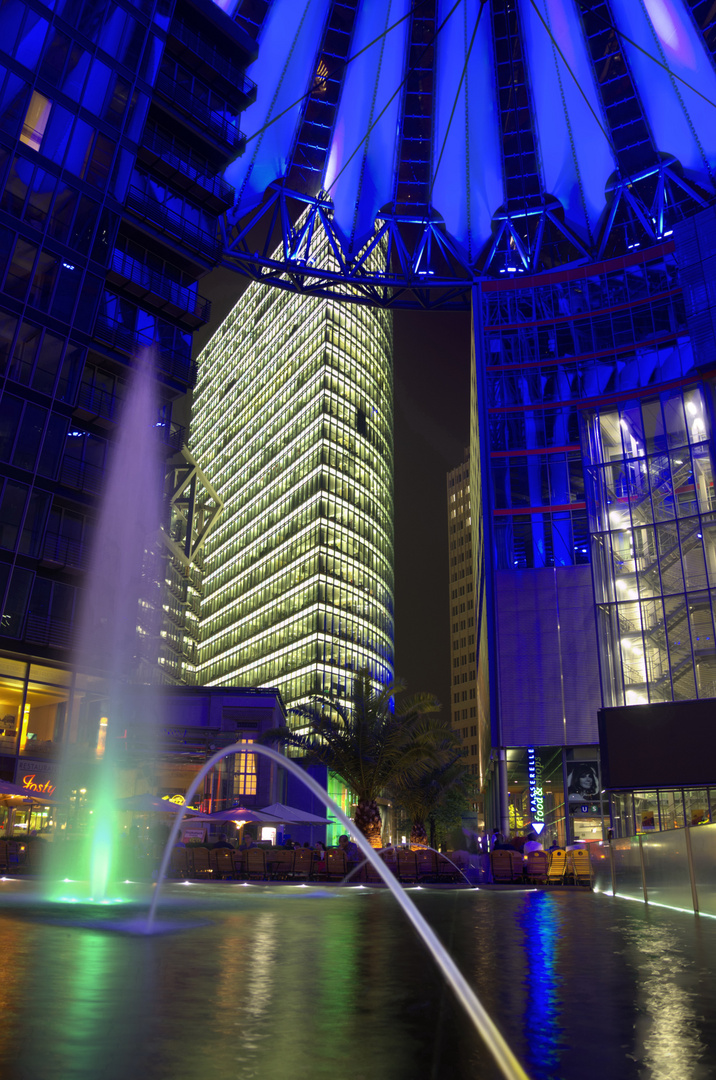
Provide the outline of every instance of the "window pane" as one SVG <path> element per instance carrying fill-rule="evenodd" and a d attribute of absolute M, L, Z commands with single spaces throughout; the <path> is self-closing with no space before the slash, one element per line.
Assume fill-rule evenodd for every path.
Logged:
<path fill-rule="evenodd" d="M 40 150 L 51 110 L 51 102 L 43 95 L 37 91 L 33 91 L 27 110 L 19 140 L 36 151 Z"/>

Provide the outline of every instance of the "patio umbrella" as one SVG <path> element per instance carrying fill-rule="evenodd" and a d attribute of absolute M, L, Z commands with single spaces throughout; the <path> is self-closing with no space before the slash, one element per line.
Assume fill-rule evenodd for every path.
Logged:
<path fill-rule="evenodd" d="M 18 805 L 12 801 L 19 798 L 44 805 L 52 804 L 55 800 L 43 793 L 24 788 L 4 780 L 0 780 L 0 801 L 14 805 Z"/>
<path fill-rule="evenodd" d="M 272 815 L 274 819 L 284 824 L 307 825 L 327 825 L 331 822 L 324 817 L 317 816 L 306 811 L 279 803 L 274 803 L 259 812 Z"/>
<path fill-rule="evenodd" d="M 136 813 L 170 813 L 174 814 L 180 812 L 183 808 L 182 804 L 175 803 L 169 800 L 165 800 L 147 793 L 121 799 L 115 801 L 113 809 L 120 811 L 130 811 Z M 199 811 L 191 809 L 186 809 L 186 816 L 197 817 L 207 820 L 208 815 L 204 815 Z"/>
<path fill-rule="evenodd" d="M 235 807 L 228 810 L 218 811 L 207 816 L 207 820 L 218 822 L 255 823 L 273 824 L 280 823 L 282 820 L 265 811 L 257 811 L 239 807 Z"/>

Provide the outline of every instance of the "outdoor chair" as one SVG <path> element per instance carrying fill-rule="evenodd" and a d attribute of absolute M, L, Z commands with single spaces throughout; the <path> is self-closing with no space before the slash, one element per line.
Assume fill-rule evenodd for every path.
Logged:
<path fill-rule="evenodd" d="M 293 875 L 295 879 L 299 877 L 306 879 L 310 877 L 312 872 L 312 858 L 313 852 L 309 849 L 304 848 L 294 851 Z"/>
<path fill-rule="evenodd" d="M 462 873 L 455 864 L 440 853 L 437 857 L 437 866 L 438 870 L 437 877 L 438 882 L 455 882 L 460 881 L 464 882 L 464 877 Z"/>
<path fill-rule="evenodd" d="M 266 857 L 266 853 L 264 849 L 259 847 L 251 847 L 245 853 L 245 874 L 247 879 L 252 880 L 258 879 L 263 880 L 267 878 Z"/>
<path fill-rule="evenodd" d="M 586 850 L 576 850 L 567 852 L 567 875 L 575 884 L 590 887 L 592 882 L 591 873 L 591 866 L 589 854 Z"/>
<path fill-rule="evenodd" d="M 549 876 L 549 867 L 550 863 L 549 854 L 544 851 L 535 850 L 527 853 L 526 859 L 524 864 L 523 875 L 525 880 L 535 883 L 539 882 L 546 883 Z"/>
<path fill-rule="evenodd" d="M 419 849 L 416 853 L 417 875 L 419 881 L 433 881 L 437 880 L 438 874 L 438 864 L 437 853 L 430 849 Z"/>
<path fill-rule="evenodd" d="M 326 855 L 326 876 L 327 880 L 342 880 L 346 875 L 349 869 L 346 857 L 344 851 L 338 848 L 332 848 L 327 850 Z"/>
<path fill-rule="evenodd" d="M 210 853 L 208 849 L 201 846 L 191 848 L 187 848 L 187 861 L 190 876 L 196 877 L 201 876 L 210 876 L 212 872 L 210 861 Z"/>
<path fill-rule="evenodd" d="M 397 855 L 397 867 L 398 877 L 401 882 L 416 882 L 418 877 L 416 855 L 411 851 L 407 851 L 399 849 Z"/>
<path fill-rule="evenodd" d="M 379 852 L 381 858 L 393 874 L 397 875 L 398 870 L 397 861 L 397 857 L 395 848 L 388 848 L 390 849 L 385 849 Z"/>
<path fill-rule="evenodd" d="M 171 852 L 169 873 L 173 877 L 186 878 L 188 874 L 187 849 L 183 847 L 174 847 Z"/>
<path fill-rule="evenodd" d="M 0 840 L 0 873 L 4 874 L 8 872 L 9 868 L 9 863 L 7 843 L 5 840 Z"/>
<path fill-rule="evenodd" d="M 236 851 L 232 854 L 232 858 L 234 870 L 234 877 L 239 880 L 243 880 L 246 876 L 245 861 L 245 851 Z"/>
<path fill-rule="evenodd" d="M 518 853 L 507 850 L 493 850 L 490 855 L 490 862 L 492 873 L 492 878 L 494 883 L 511 883 L 517 880 L 521 877 L 521 866 L 519 874 L 516 874 L 512 856 L 514 854 L 518 855 Z"/>
<path fill-rule="evenodd" d="M 294 860 L 295 852 L 292 850 L 287 850 L 277 849 L 269 852 L 266 861 L 270 871 L 270 876 L 272 880 L 285 880 L 289 878 L 293 875 L 294 867 Z"/>
<path fill-rule="evenodd" d="M 220 879 L 234 879 L 234 874 L 233 857 L 234 853 L 230 848 L 218 848 L 211 851 L 212 859 L 212 868 L 216 876 Z"/>
<path fill-rule="evenodd" d="M 562 850 L 555 850 L 550 853 L 550 862 L 547 879 L 550 884 L 563 882 L 565 876 L 566 864 L 566 852 Z"/>

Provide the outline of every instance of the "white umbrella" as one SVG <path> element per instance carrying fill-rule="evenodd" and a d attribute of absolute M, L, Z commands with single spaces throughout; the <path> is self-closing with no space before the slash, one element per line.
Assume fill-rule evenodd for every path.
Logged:
<path fill-rule="evenodd" d="M 298 808 L 292 807 L 279 803 L 275 803 L 262 809 L 261 813 L 271 814 L 275 819 L 285 824 L 306 825 L 327 825 L 331 822 L 324 817 L 320 817 Z"/>

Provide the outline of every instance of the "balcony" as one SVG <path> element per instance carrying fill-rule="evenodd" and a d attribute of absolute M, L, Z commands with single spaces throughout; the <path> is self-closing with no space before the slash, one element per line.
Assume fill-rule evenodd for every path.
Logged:
<path fill-rule="evenodd" d="M 151 347 L 158 343 L 147 340 L 135 331 L 116 321 L 105 316 L 98 316 L 95 326 L 94 338 L 130 358 L 134 358 L 140 349 Z M 165 347 L 159 343 L 156 368 L 159 375 L 181 383 L 186 387 L 193 386 L 196 376 L 196 366 L 187 355 Z"/>
<path fill-rule="evenodd" d="M 140 218 L 154 226 L 161 232 L 165 232 L 174 237 L 191 250 L 196 252 L 205 259 L 213 263 L 219 260 L 221 253 L 221 246 L 217 238 L 199 227 L 192 224 L 179 214 L 144 193 L 138 188 L 130 187 L 126 199 L 126 206 Z"/>
<path fill-rule="evenodd" d="M 174 181 L 176 185 L 196 201 L 217 213 L 223 212 L 233 204 L 234 190 L 221 176 L 211 174 L 209 162 L 195 156 L 188 147 L 159 133 L 157 127 L 147 126 L 139 152 L 140 159 L 152 169 L 153 173 Z"/>
<path fill-rule="evenodd" d="M 86 545 L 79 541 L 73 540 L 62 534 L 47 533 L 45 536 L 41 561 L 43 565 L 55 568 L 64 568 L 70 570 L 86 570 L 89 561 Z"/>
<path fill-rule="evenodd" d="M 180 57 L 185 56 L 189 67 L 198 75 L 213 85 L 218 85 L 234 101 L 238 108 L 244 108 L 256 98 L 256 84 L 246 76 L 242 68 L 223 53 L 218 51 L 212 43 L 187 26 L 182 19 L 175 17 L 170 24 L 168 39 L 169 48 Z M 186 56 L 188 51 L 192 57 Z"/>
<path fill-rule="evenodd" d="M 115 249 L 112 258 L 108 273 L 108 279 L 115 284 L 121 286 L 124 291 L 148 305 L 183 323 L 193 330 L 207 323 L 210 316 L 211 305 L 209 301 L 195 292 L 173 281 L 161 272 L 151 269 L 125 252 Z"/>
<path fill-rule="evenodd" d="M 74 458 L 65 455 L 62 460 L 59 480 L 62 485 L 87 494 L 96 495 L 100 493 L 104 478 L 104 470 L 98 467 Z"/>
<path fill-rule="evenodd" d="M 206 101 L 178 82 L 178 80 L 166 71 L 160 71 L 156 77 L 155 89 L 172 107 L 179 108 L 194 124 L 201 133 L 204 124 L 211 135 L 228 149 L 236 151 L 245 140 L 245 136 L 236 125 L 235 121 L 227 117 L 217 110 L 212 108 Z"/>
<path fill-rule="evenodd" d="M 72 624 L 61 620 L 53 619 L 47 616 L 41 616 L 28 614 L 25 636 L 26 641 L 37 644 L 53 646 L 66 649 L 72 645 L 73 631 Z"/>
<path fill-rule="evenodd" d="M 115 394 L 111 394 L 92 385 L 84 383 L 80 385 L 73 414 L 78 418 L 86 422 L 90 421 L 107 428 L 111 427 L 116 420 L 121 401 Z"/>

